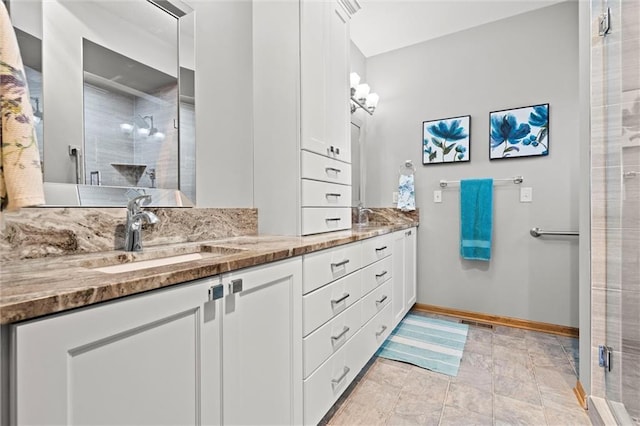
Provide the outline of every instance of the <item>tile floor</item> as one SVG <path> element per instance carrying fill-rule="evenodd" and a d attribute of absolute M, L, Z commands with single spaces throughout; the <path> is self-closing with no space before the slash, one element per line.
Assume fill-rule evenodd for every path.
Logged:
<path fill-rule="evenodd" d="M 321 422 L 321 425 L 551 425 L 591 425 L 590 421 L 585 411 L 580 407 L 571 389 L 576 385 L 578 348 L 577 339 L 507 327 L 498 326 L 491 329 L 471 324 L 457 378 L 402 363 L 380 358 L 373 358 Z M 453 318 L 437 315 L 431 316 L 458 321 Z"/>

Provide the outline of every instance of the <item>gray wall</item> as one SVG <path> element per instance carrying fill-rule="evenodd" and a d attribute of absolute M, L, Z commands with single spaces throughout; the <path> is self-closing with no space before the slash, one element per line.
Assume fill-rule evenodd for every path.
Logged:
<path fill-rule="evenodd" d="M 416 183 L 417 206 L 421 209 L 418 247 L 418 302 L 422 303 L 563 325 L 578 327 L 578 242 L 575 237 L 532 239 L 527 231 L 536 225 L 544 229 L 578 230 L 579 165 L 578 110 L 578 2 L 567 2 L 369 58 L 367 62 L 367 81 L 380 95 L 379 107 L 367 126 L 367 203 L 374 207 L 391 205 L 398 178 L 398 168 L 406 158 L 417 164 Z M 432 200 L 440 179 L 453 180 L 476 177 L 508 178 L 515 175 L 524 175 L 524 186 L 533 188 L 533 203 L 519 203 L 519 186 L 509 183 L 495 184 L 492 258 L 491 263 L 464 261 L 459 258 L 459 187 L 454 185 L 443 191 L 443 203 L 435 204 Z M 550 153 L 549 157 L 488 161 L 489 111 L 550 102 Z M 471 114 L 471 163 L 421 166 L 421 121 Z"/>
<path fill-rule="evenodd" d="M 196 101 L 196 195 L 198 207 L 253 207 L 253 125 L 252 98 L 253 94 L 252 73 L 252 5 L 247 1 L 222 1 L 194 0 L 189 2 L 196 10 L 196 70 L 195 79 Z"/>

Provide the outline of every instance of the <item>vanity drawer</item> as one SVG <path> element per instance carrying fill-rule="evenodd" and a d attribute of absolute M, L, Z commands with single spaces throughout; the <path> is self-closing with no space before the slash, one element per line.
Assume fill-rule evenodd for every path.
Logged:
<path fill-rule="evenodd" d="M 379 312 L 382 311 L 385 306 L 390 304 L 392 293 L 392 285 L 393 279 L 389 279 L 383 284 L 362 298 L 362 324 L 367 322 Z"/>
<path fill-rule="evenodd" d="M 361 265 L 361 246 L 359 242 L 303 255 L 303 294 L 306 294 L 326 284 L 360 269 Z"/>
<path fill-rule="evenodd" d="M 306 151 L 301 151 L 301 177 L 304 179 L 310 179 L 336 183 L 347 185 L 351 185 L 351 165 L 343 162 L 326 157 Z"/>
<path fill-rule="evenodd" d="M 361 270 L 362 278 L 362 295 L 365 295 L 392 277 L 392 271 L 393 265 L 392 261 L 393 257 L 390 256 L 369 266 Z"/>
<path fill-rule="evenodd" d="M 331 283 L 303 296 L 303 335 L 306 336 L 320 326 L 358 301 L 361 296 L 361 283 L 362 271 L 360 270 Z"/>
<path fill-rule="evenodd" d="M 304 410 L 304 425 L 317 425 L 323 417 L 357 375 L 364 365 L 362 361 L 362 338 L 358 338 L 363 333 L 361 329 L 341 348 L 326 361 L 310 376 L 304 380 L 303 390 Z"/>
<path fill-rule="evenodd" d="M 363 251 L 363 267 L 371 264 L 376 261 L 384 258 L 392 254 L 392 234 L 387 234 L 366 240 L 362 241 Z"/>
<path fill-rule="evenodd" d="M 351 207 L 351 186 L 324 182 L 306 179 L 302 179 L 302 207 Z"/>
<path fill-rule="evenodd" d="M 358 345 L 354 345 L 358 352 L 354 356 L 355 362 L 364 366 L 368 361 L 376 352 L 385 340 L 390 335 L 393 330 L 393 312 L 391 304 L 387 304 L 382 310 L 363 326 L 359 334 Z"/>
<path fill-rule="evenodd" d="M 304 378 L 308 377 L 313 371 L 334 353 L 342 347 L 361 327 L 361 310 L 360 303 L 357 302 L 305 338 L 303 343 L 304 363 Z"/>
<path fill-rule="evenodd" d="M 302 207 L 302 234 L 305 235 L 342 230 L 351 229 L 351 207 Z"/>

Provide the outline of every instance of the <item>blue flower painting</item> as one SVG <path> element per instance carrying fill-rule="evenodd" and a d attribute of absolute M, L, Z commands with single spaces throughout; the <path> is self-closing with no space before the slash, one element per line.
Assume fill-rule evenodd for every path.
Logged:
<path fill-rule="evenodd" d="M 546 156 L 549 152 L 549 103 L 494 112 L 490 112 L 490 160 L 497 159 L 534 156 Z"/>
<path fill-rule="evenodd" d="M 463 116 L 423 122 L 423 164 L 453 163 L 456 162 L 470 162 L 470 116 Z"/>

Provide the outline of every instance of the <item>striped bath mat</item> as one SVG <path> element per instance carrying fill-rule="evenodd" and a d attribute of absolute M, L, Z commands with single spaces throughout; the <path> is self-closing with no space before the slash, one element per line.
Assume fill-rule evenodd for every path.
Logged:
<path fill-rule="evenodd" d="M 410 363 L 423 368 L 452 376 L 457 376 L 468 330 L 468 325 L 445 320 L 431 318 L 409 313 L 405 317 L 378 350 L 377 355 L 384 358 Z"/>

